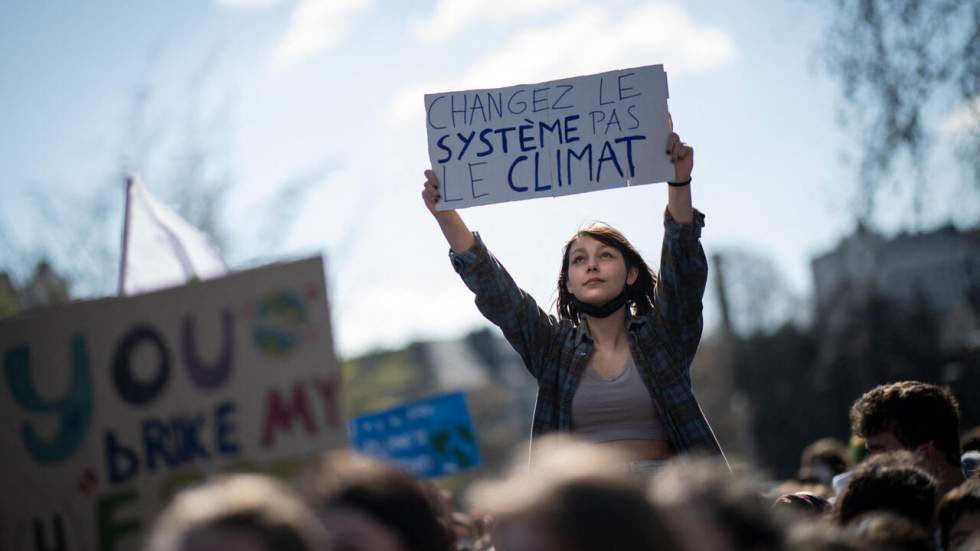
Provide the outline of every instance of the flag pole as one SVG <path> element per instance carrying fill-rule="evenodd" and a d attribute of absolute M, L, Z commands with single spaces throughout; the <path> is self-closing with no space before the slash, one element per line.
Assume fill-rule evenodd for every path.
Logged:
<path fill-rule="evenodd" d="M 128 173 L 125 178 L 124 224 L 123 222 L 120 268 L 119 270 L 118 291 L 118 296 L 124 296 L 124 285 L 126 273 L 127 256 L 128 256 L 127 246 L 129 229 L 131 188 L 134 182 L 134 176 Z"/>

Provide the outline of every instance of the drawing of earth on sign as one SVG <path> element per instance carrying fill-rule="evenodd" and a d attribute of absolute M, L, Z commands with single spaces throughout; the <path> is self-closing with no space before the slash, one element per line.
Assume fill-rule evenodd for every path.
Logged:
<path fill-rule="evenodd" d="M 255 345 L 264 355 L 272 357 L 285 357 L 298 347 L 309 332 L 307 310 L 304 297 L 288 289 L 267 295 L 260 300 L 256 307 L 252 333 Z"/>
<path fill-rule="evenodd" d="M 447 427 L 436 430 L 432 433 L 430 441 L 432 449 L 438 460 L 448 472 L 463 470 L 477 466 L 480 458 L 476 441 L 473 433 L 467 425 L 461 424 L 455 426 Z"/>

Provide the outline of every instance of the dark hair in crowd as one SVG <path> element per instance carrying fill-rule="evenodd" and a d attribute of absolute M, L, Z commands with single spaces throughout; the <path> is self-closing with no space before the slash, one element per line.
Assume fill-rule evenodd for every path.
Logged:
<path fill-rule="evenodd" d="M 834 503 L 834 515 L 839 524 L 846 525 L 862 514 L 873 511 L 888 511 L 908 518 L 925 528 L 930 525 L 936 501 L 937 482 L 927 471 L 915 464 L 915 456 L 906 450 L 874 455 L 859 466 L 843 492 Z"/>
<path fill-rule="evenodd" d="M 961 438 L 961 444 L 962 452 L 973 451 L 980 451 L 980 427 L 974 427 L 963 434 Z"/>
<path fill-rule="evenodd" d="M 579 551 L 598 551 L 608 549 L 639 551 L 649 549 L 650 542 L 657 542 L 665 548 L 677 548 L 671 541 L 670 532 L 659 519 L 653 507 L 639 488 L 597 477 L 572 480 L 556 486 L 536 504 L 532 514 L 538 522 L 547 527 L 559 539 L 563 549 Z"/>
<path fill-rule="evenodd" d="M 822 522 L 797 522 L 790 525 L 788 529 L 786 549 L 790 549 L 794 551 L 867 551 L 861 546 L 859 541 L 849 532 L 838 526 Z"/>
<path fill-rule="evenodd" d="M 587 236 L 616 249 L 623 257 L 627 269 L 636 268 L 638 272 L 638 278 L 632 285 L 628 285 L 627 303 L 632 305 L 632 315 L 643 315 L 652 310 L 657 277 L 630 242 L 616 229 L 601 223 L 593 223 L 577 232 L 564 246 L 562 264 L 558 279 L 557 289 L 558 293 L 557 304 L 558 318 L 578 323 L 579 313 L 572 300 L 573 296 L 567 289 L 568 275 L 571 248 L 576 239 Z"/>
<path fill-rule="evenodd" d="M 801 465 L 797 475 L 797 480 L 804 482 L 818 482 L 828 484 L 833 476 L 844 472 L 848 469 L 848 453 L 847 446 L 842 442 L 833 438 L 822 438 L 807 446 L 803 451 L 801 457 Z M 826 469 L 826 473 L 820 472 Z"/>
<path fill-rule="evenodd" d="M 959 438 L 959 407 L 956 399 L 948 388 L 916 381 L 902 381 L 876 387 L 859 398 L 851 408 L 850 417 L 853 432 L 866 438 L 889 431 L 908 449 L 914 449 L 931 441 L 950 465 L 959 466 L 961 453 Z"/>
<path fill-rule="evenodd" d="M 848 531 L 855 536 L 865 549 L 882 549 L 908 551 L 935 551 L 935 546 L 926 529 L 905 517 L 888 512 L 876 511 L 863 514 L 852 521 L 848 526 Z"/>
<path fill-rule="evenodd" d="M 980 478 L 971 478 L 947 493 L 941 500 L 937 508 L 937 517 L 943 549 L 949 549 L 952 528 L 963 515 L 980 512 Z"/>
<path fill-rule="evenodd" d="M 347 508 L 362 512 L 393 531 L 409 551 L 451 551 L 455 539 L 447 522 L 442 522 L 440 505 L 435 502 L 434 492 L 430 492 L 419 482 L 395 468 L 373 459 L 348 452 L 341 451 L 327 454 L 316 467 L 307 501 L 315 511 L 320 512 L 334 508 Z"/>

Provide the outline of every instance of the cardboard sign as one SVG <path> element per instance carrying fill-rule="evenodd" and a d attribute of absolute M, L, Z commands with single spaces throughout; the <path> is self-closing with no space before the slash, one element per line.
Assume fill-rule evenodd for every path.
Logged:
<path fill-rule="evenodd" d="M 0 522 L 3 549 L 138 549 L 158 512 L 178 490 L 211 474 L 232 470 L 254 470 L 288 477 L 319 452 L 346 445 L 346 431 L 341 411 L 339 370 L 333 351 L 322 259 L 268 266 L 178 288 L 132 297 L 69 304 L 33 315 L 0 321 L 0 447 L 3 451 L 0 492 L 4 497 Z"/>
<path fill-rule="evenodd" d="M 494 203 L 585 192 L 666 181 L 674 176 L 674 169 L 664 151 L 668 136 L 667 79 L 661 64 L 528 85 L 424 95 L 430 164 L 441 181 L 442 198 L 436 210 L 447 210 Z"/>
<path fill-rule="evenodd" d="M 477 467 L 481 464 L 481 458 L 473 426 L 463 391 L 408 403 L 398 407 L 357 417 L 351 423 L 351 436 L 353 447 L 366 454 L 396 463 L 409 472 L 420 477 L 437 477 Z"/>

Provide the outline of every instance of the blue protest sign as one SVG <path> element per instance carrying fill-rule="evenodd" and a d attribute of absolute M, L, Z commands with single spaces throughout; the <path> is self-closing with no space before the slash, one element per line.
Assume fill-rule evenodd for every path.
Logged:
<path fill-rule="evenodd" d="M 351 439 L 353 447 L 362 453 L 396 463 L 418 477 L 437 477 L 477 467 L 482 463 L 475 433 L 463 391 L 407 403 L 391 409 L 362 415 L 351 421 Z"/>

